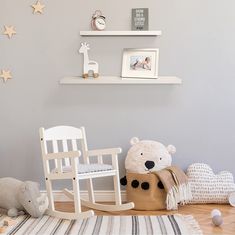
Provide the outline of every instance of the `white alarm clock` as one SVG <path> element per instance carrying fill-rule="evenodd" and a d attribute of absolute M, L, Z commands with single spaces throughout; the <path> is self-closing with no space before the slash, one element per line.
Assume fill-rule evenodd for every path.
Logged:
<path fill-rule="evenodd" d="M 106 27 L 106 25 L 105 16 L 103 16 L 101 11 L 100 10 L 96 10 L 92 17 L 91 26 L 93 30 L 97 30 L 101 31 L 105 29 Z"/>

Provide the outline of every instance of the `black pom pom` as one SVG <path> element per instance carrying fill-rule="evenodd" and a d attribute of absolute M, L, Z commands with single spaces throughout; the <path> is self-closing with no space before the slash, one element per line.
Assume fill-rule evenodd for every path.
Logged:
<path fill-rule="evenodd" d="M 139 185 L 139 181 L 137 180 L 133 180 L 131 184 L 133 188 L 137 188 Z"/>
<path fill-rule="evenodd" d="M 125 175 L 124 177 L 120 179 L 120 184 L 124 186 L 128 185 L 127 184 L 127 179 Z"/>
<path fill-rule="evenodd" d="M 148 182 L 144 182 L 141 184 L 141 188 L 144 190 L 148 190 L 149 188 L 149 183 Z"/>
<path fill-rule="evenodd" d="M 160 180 L 157 185 L 159 187 L 157 188 L 164 189 L 164 186 L 162 182 Z"/>

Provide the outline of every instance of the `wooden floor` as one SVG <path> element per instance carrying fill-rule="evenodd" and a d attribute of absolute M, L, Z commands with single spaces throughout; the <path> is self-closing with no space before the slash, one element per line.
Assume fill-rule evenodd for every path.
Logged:
<path fill-rule="evenodd" d="M 182 207 L 177 211 L 170 212 L 166 211 L 142 211 L 130 210 L 123 212 L 119 212 L 111 213 L 99 211 L 95 211 L 96 215 L 154 215 L 171 214 L 178 213 L 188 215 L 193 215 L 198 222 L 204 234 L 231 234 L 235 235 L 235 208 L 228 205 L 187 205 Z M 210 216 L 210 211 L 216 208 L 222 212 L 224 222 L 221 227 L 216 227 L 212 224 Z M 71 202 L 57 202 L 55 207 L 59 210 L 70 212 L 74 210 L 73 203 Z M 87 208 L 83 208 L 83 210 L 87 210 Z"/>

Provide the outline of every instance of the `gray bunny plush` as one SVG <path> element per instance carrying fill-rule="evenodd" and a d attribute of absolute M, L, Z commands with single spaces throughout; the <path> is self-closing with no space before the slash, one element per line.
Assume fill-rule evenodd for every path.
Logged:
<path fill-rule="evenodd" d="M 35 182 L 29 181 L 22 182 L 22 181 L 12 178 L 0 178 L 0 208 L 6 209 L 8 216 L 13 217 L 26 213 L 30 214 L 33 217 L 41 217 L 46 211 L 48 207 L 48 199 L 46 195 L 41 195 L 39 189 L 39 184 Z"/>

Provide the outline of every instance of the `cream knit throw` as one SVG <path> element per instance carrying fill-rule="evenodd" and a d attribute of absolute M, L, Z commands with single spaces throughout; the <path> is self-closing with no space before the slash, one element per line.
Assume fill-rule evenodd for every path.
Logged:
<path fill-rule="evenodd" d="M 161 181 L 164 186 L 165 191 L 167 192 L 167 196 L 166 201 L 167 210 L 174 210 L 178 209 L 178 205 L 179 203 L 184 205 L 192 199 L 191 189 L 190 188 L 190 184 L 188 183 L 188 179 L 184 172 L 179 168 L 175 166 L 171 166 L 160 171 L 154 172 L 153 172 Z"/>

